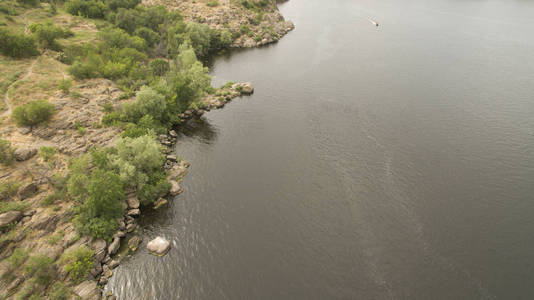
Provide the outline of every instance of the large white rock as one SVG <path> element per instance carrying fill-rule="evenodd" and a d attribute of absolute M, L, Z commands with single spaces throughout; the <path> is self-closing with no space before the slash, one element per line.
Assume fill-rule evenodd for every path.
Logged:
<path fill-rule="evenodd" d="M 170 249 L 170 242 L 163 238 L 158 236 L 154 239 L 149 242 L 148 241 L 147 248 L 150 253 L 158 256 L 162 256 L 166 254 Z"/>

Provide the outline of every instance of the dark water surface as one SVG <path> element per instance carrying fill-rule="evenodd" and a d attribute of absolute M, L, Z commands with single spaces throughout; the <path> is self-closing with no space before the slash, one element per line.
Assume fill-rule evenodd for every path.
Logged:
<path fill-rule="evenodd" d="M 108 286 L 121 299 L 534 299 L 534 2 L 514 0 L 463 1 L 453 0 L 291 0 L 280 7 L 285 16 L 296 23 L 296 29 L 276 45 L 234 53 L 216 60 L 213 67 L 216 85 L 229 80 L 254 82 L 257 91 L 253 96 L 235 100 L 222 110 L 211 112 L 184 128 L 175 151 L 193 164 L 183 184 L 184 192 L 165 209 L 142 216 L 144 245 L 117 269 Z M 146 254 L 145 242 L 160 234 L 174 243 L 169 255 L 159 258 Z M 377 19 L 382 25 L 376 29 L 367 18 Z"/>

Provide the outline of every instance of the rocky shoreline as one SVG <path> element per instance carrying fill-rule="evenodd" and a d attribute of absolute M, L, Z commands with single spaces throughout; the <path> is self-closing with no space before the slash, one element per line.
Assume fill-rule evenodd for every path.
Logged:
<path fill-rule="evenodd" d="M 112 147 L 122 131 L 115 127 L 103 127 L 101 122 L 108 106 L 119 111 L 124 101 L 122 91 L 109 79 L 90 79 L 80 83 L 75 87 L 76 93 L 56 92 L 48 98 L 55 107 L 56 113 L 48 123 L 30 127 L 15 127 L 9 122 L 0 129 L 0 135 L 14 147 L 15 165 L 0 168 L 0 179 L 3 183 L 16 182 L 14 191 L 0 192 L 0 200 L 7 200 L 18 208 L 0 212 L 0 299 L 13 299 L 15 291 L 31 290 L 37 293 L 45 292 L 46 286 L 31 282 L 20 268 L 12 266 L 8 261 L 18 249 L 49 258 L 57 267 L 57 280 L 69 287 L 72 293 L 83 299 L 116 299 L 112 294 L 103 295 L 103 288 L 125 255 L 136 251 L 144 243 L 137 233 L 137 220 L 144 209 L 159 209 L 184 190 L 179 185 L 188 171 L 189 163 L 172 154 L 178 135 L 174 129 L 156 137 L 163 148 L 166 159 L 164 166 L 171 187 L 167 197 L 157 199 L 152 207 L 142 207 L 135 190 L 127 191 L 124 203 L 125 214 L 118 220 L 119 228 L 110 242 L 79 235 L 73 226 L 74 209 L 77 204 L 72 201 L 49 201 L 55 194 L 56 175 L 66 173 L 70 159 L 86 153 L 93 147 Z M 240 37 L 234 40 L 232 47 L 253 47 L 275 42 L 294 28 L 292 23 L 284 20 L 273 1 L 261 14 L 261 19 L 229 0 L 220 0 L 219 7 L 208 7 L 204 1 L 180 1 L 175 8 L 181 10 L 185 18 L 202 22 L 216 29 L 226 28 L 235 33 L 240 32 Z M 201 116 L 208 111 L 221 108 L 237 97 L 250 95 L 255 91 L 251 83 L 229 83 L 210 94 L 206 94 L 198 105 L 186 110 L 178 116 L 182 123 Z M 86 246 L 94 252 L 93 263 L 88 276 L 82 283 L 75 282 L 61 261 L 64 254 Z M 147 251 L 156 255 L 165 255 L 171 246 L 159 239 L 153 243 L 147 244 Z M 54 149 L 53 159 L 46 159 L 42 152 L 43 148 Z M 43 54 L 38 60 L 53 60 L 52 54 Z M 242 32 L 245 25 L 248 32 Z"/>

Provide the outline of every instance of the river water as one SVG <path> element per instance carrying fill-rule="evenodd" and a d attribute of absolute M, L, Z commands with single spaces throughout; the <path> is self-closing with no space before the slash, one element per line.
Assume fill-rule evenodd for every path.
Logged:
<path fill-rule="evenodd" d="M 107 288 L 123 299 L 533 299 L 534 290 L 534 2 L 514 0 L 461 1 L 453 0 L 292 0 L 279 6 L 282 12 L 297 28 L 275 45 L 238 52 L 217 59 L 213 66 L 214 84 L 221 84 L 228 80 L 253 82 L 257 90 L 253 96 L 234 100 L 222 110 L 213 111 L 183 127 L 175 152 L 193 164 L 183 183 L 184 192 L 166 208 L 145 214 L 140 221 L 144 242 L 135 255 L 125 260 L 115 271 Z M 169 254 L 159 258 L 146 254 L 145 243 L 159 234 L 174 244 Z M 376 20 L 382 25 L 377 28 L 368 19 Z"/>

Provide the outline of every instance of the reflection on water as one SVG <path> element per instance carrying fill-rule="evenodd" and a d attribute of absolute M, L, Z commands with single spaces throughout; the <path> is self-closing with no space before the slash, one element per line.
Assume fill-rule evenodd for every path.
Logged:
<path fill-rule="evenodd" d="M 283 14 L 296 23 L 296 29 L 275 45 L 225 54 L 213 63 L 214 85 L 224 84 L 227 80 L 254 82 L 255 95 L 234 100 L 223 109 L 212 111 L 181 126 L 175 153 L 191 162 L 190 172 L 183 181 L 184 192 L 169 203 L 169 207 L 156 211 L 144 211 L 140 223 L 144 243 L 135 254 L 116 268 L 107 288 L 123 299 L 530 299 L 534 293 L 534 201 L 534 117 L 534 50 L 534 5 L 531 1 L 377 0 L 292 0 L 282 5 Z M 165 257 L 150 256 L 145 249 L 146 242 L 157 235 L 165 236 L 174 245 Z M 379 30 L 369 22 L 368 18 L 380 20 Z"/>

